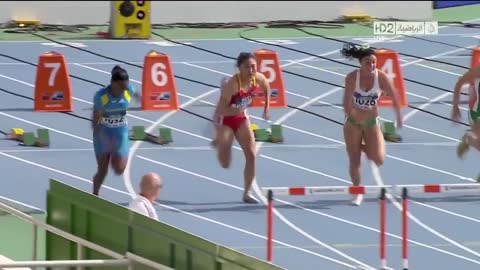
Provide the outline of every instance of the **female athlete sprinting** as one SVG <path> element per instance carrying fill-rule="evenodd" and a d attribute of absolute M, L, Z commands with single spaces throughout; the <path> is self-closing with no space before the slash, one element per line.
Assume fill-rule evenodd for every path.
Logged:
<path fill-rule="evenodd" d="M 129 76 L 126 70 L 117 65 L 113 69 L 111 73 L 111 81 L 109 85 L 97 91 L 94 96 L 94 109 L 92 125 L 93 129 L 93 143 L 98 167 L 96 173 L 93 178 L 93 194 L 98 195 L 101 187 L 108 172 L 110 162 L 115 174 L 120 175 L 124 172 L 126 166 L 130 144 L 129 139 L 129 131 L 126 116 L 128 107 L 131 103 L 133 97 L 137 95 L 136 91 L 129 83 Z"/>
<path fill-rule="evenodd" d="M 463 158 L 470 146 L 480 150 L 480 66 L 477 66 L 466 72 L 463 76 L 459 78 L 455 86 L 454 91 L 452 109 L 452 121 L 458 122 L 461 116 L 459 105 L 459 98 L 461 89 L 463 85 L 468 84 L 470 85 L 469 92 L 469 117 L 471 128 L 471 132 L 466 132 L 457 148 L 457 154 L 459 158 Z M 480 177 L 476 179 L 479 181 Z"/>
<path fill-rule="evenodd" d="M 253 54 L 249 53 L 240 53 L 237 59 L 236 66 L 240 71 L 224 82 L 221 88 L 221 95 L 215 111 L 214 117 L 216 124 L 216 137 L 213 144 L 217 147 L 217 156 L 222 167 L 229 168 L 231 161 L 231 150 L 234 137 L 238 141 L 244 153 L 245 158 L 244 179 L 244 188 L 243 201 L 246 203 L 258 203 L 258 201 L 249 193 L 255 176 L 255 164 L 256 150 L 255 139 L 248 116 L 246 114 L 246 109 L 251 103 L 253 98 L 260 90 L 264 92 L 265 100 L 264 112 L 263 116 L 265 120 L 269 120 L 270 96 L 270 87 L 265 77 L 262 73 L 257 72 L 256 65 L 256 60 Z"/>
<path fill-rule="evenodd" d="M 344 128 L 344 138 L 349 159 L 349 173 L 354 186 L 360 185 L 360 164 L 362 151 L 365 153 L 368 159 L 373 161 L 378 167 L 383 164 L 385 157 L 385 148 L 383 134 L 379 125 L 378 112 L 378 102 L 382 90 L 386 92 L 392 99 L 397 118 L 397 126 L 402 127 L 402 120 L 399 103 L 392 84 L 387 77 L 385 73 L 376 68 L 376 60 L 375 51 L 370 48 L 358 48 L 352 44 L 346 44 L 341 52 L 345 57 L 358 59 L 362 67 L 348 74 L 345 79 L 345 91 L 343 105 L 346 116 Z M 352 202 L 356 205 L 360 205 L 363 199 L 363 195 L 358 195 Z"/>

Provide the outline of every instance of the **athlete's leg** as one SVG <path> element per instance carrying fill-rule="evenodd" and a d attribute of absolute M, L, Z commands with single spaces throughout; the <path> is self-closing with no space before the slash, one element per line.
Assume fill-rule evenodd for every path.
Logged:
<path fill-rule="evenodd" d="M 239 127 L 235 133 L 235 138 L 239 143 L 243 151 L 245 157 L 244 178 L 244 193 L 243 198 L 244 202 L 249 203 L 258 203 L 258 201 L 251 196 L 250 191 L 252 185 L 255 177 L 256 163 L 256 147 L 254 134 L 251 128 L 251 124 L 248 118 L 243 120 Z"/>
<path fill-rule="evenodd" d="M 122 175 L 126 167 L 128 159 L 128 154 L 126 155 L 116 153 L 111 156 L 111 162 L 112 168 L 115 174 L 118 175 Z"/>
<path fill-rule="evenodd" d="M 208 128 L 212 128 L 214 134 L 211 144 L 214 147 L 216 147 L 217 143 L 218 131 L 222 124 L 220 123 L 223 121 L 223 117 L 215 113 L 213 117 L 213 122 L 211 127 L 209 126 Z"/>
<path fill-rule="evenodd" d="M 361 155 L 364 150 L 364 146 L 362 141 L 363 135 L 362 128 L 355 125 L 347 121 L 344 125 L 344 138 L 346 146 L 347 153 L 349 158 L 349 172 L 352 182 L 353 186 L 359 186 L 361 182 L 361 178 L 360 177 L 361 173 L 360 169 L 361 163 Z M 352 203 L 355 205 L 360 205 L 363 199 L 363 194 L 358 194 L 360 195 L 354 196 Z"/>
<path fill-rule="evenodd" d="M 480 122 L 478 121 L 476 121 L 472 126 L 472 134 L 469 135 L 470 139 L 466 142 L 470 145 L 474 147 L 478 150 L 480 150 Z"/>
<path fill-rule="evenodd" d="M 93 141 L 95 154 L 97 163 L 97 171 L 93 178 L 93 194 L 98 196 L 101 187 L 105 179 L 108 172 L 110 159 L 110 155 L 106 146 L 102 144 L 98 137 L 94 135 Z"/>
<path fill-rule="evenodd" d="M 470 111 L 469 114 L 469 118 L 470 122 L 471 130 L 465 133 L 457 147 L 457 154 L 459 158 L 462 158 L 469 149 L 470 145 L 478 150 L 480 150 L 480 121 L 479 114 L 475 112 Z"/>
<path fill-rule="evenodd" d="M 365 152 L 369 160 L 373 161 L 377 166 L 381 166 L 384 162 L 385 158 L 385 145 L 382 131 L 379 125 L 374 126 L 365 128 L 364 130 Z"/>
<path fill-rule="evenodd" d="M 480 151 L 480 121 L 478 113 L 474 113 L 470 112 L 470 120 L 471 130 L 466 132 L 461 141 L 457 147 L 457 154 L 459 158 L 463 158 L 464 154 L 468 151 L 469 147 L 471 146 L 475 148 Z M 479 182 L 480 184 L 480 173 L 477 177 L 477 182 Z"/>
<path fill-rule="evenodd" d="M 105 179 L 108 172 L 110 158 L 110 154 L 102 154 L 96 156 L 97 160 L 97 171 L 93 178 L 93 194 L 98 196 L 99 195 L 99 191 Z"/>
<path fill-rule="evenodd" d="M 355 125 L 350 123 L 347 121 L 344 125 L 344 138 L 346 146 L 346 150 L 348 155 L 349 161 L 349 172 L 353 185 L 356 186 L 360 185 L 360 166 L 362 147 L 363 149 L 362 142 L 362 138 L 363 134 L 361 128 Z"/>
<path fill-rule="evenodd" d="M 215 141 L 215 145 L 217 149 L 217 157 L 221 166 L 224 168 L 229 168 L 231 161 L 231 153 L 234 136 L 234 132 L 229 126 L 223 125 L 218 125 L 217 132 Z"/>
<path fill-rule="evenodd" d="M 114 153 L 111 157 L 111 165 L 116 175 L 122 175 L 126 167 L 128 161 L 128 157 L 130 145 L 129 137 L 128 136 L 128 132 L 125 132 L 125 133 L 117 137 L 116 151 Z"/>

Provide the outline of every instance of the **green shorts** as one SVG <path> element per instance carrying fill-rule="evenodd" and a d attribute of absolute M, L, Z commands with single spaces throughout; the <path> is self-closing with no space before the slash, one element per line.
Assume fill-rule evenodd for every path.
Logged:
<path fill-rule="evenodd" d="M 471 126 L 474 124 L 479 122 L 480 120 L 480 112 L 476 112 L 471 110 L 469 112 L 469 122 Z"/>
<path fill-rule="evenodd" d="M 380 124 L 379 117 L 377 117 L 370 119 L 365 122 L 361 123 L 357 122 L 354 118 L 346 116 L 346 122 L 347 122 L 362 129 L 374 127 Z"/>

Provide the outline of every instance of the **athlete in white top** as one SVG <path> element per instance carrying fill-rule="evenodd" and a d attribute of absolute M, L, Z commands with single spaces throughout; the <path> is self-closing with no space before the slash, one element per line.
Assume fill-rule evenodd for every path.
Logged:
<path fill-rule="evenodd" d="M 344 127 L 344 138 L 349 159 L 349 171 L 353 186 L 359 186 L 361 182 L 360 175 L 360 165 L 362 151 L 364 151 L 368 159 L 376 163 L 377 166 L 381 166 L 385 158 L 385 148 L 383 134 L 378 121 L 378 101 L 381 95 L 382 91 L 392 97 L 393 104 L 397 118 L 397 127 L 402 127 L 402 119 L 398 99 L 393 89 L 393 85 L 389 80 L 384 72 L 376 68 L 376 60 L 375 51 L 370 48 L 358 48 L 352 44 L 346 44 L 341 52 L 345 57 L 358 59 L 361 66 L 358 70 L 353 71 L 346 76 L 345 81 L 345 89 L 343 105 L 346 116 Z M 364 196 L 358 195 L 353 202 L 356 205 L 360 205 Z"/>
<path fill-rule="evenodd" d="M 376 107 L 381 94 L 381 89 L 379 88 L 378 77 L 378 69 L 375 69 L 374 74 L 373 82 L 373 86 L 370 90 L 366 91 L 362 90 L 360 86 L 360 76 L 361 78 L 360 70 L 357 70 L 355 80 L 355 86 L 353 94 L 353 105 L 359 109 L 364 110 L 369 110 Z"/>
<path fill-rule="evenodd" d="M 476 66 L 468 71 L 461 77 L 458 80 L 454 89 L 452 112 L 452 121 L 458 122 L 461 116 L 459 108 L 459 98 L 462 86 L 469 84 L 469 116 L 471 131 L 465 133 L 457 149 L 457 155 L 462 159 L 470 146 L 480 150 L 480 66 Z M 480 174 L 477 178 L 477 182 L 480 182 Z"/>

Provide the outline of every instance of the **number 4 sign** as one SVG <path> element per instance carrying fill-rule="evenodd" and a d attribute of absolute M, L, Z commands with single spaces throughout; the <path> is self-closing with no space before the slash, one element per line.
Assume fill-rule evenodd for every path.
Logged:
<path fill-rule="evenodd" d="M 142 110 L 169 111 L 177 111 L 179 108 L 176 85 L 169 56 L 165 54 L 152 51 L 145 56 L 143 70 L 142 93 Z"/>
<path fill-rule="evenodd" d="M 407 107 L 408 105 L 406 95 L 406 91 L 403 78 L 402 72 L 400 67 L 398 53 L 394 51 L 383 49 L 381 49 L 376 51 L 377 59 L 377 68 L 385 72 L 390 81 L 393 83 L 394 91 L 396 91 L 399 103 L 401 107 Z M 383 90 L 379 102 L 379 106 L 384 107 L 390 107 L 393 105 L 391 97 L 386 94 Z"/>
<path fill-rule="evenodd" d="M 470 66 L 470 68 L 473 68 L 479 64 L 480 64 L 480 48 L 476 47 L 478 48 L 474 48 L 472 54 Z"/>
<path fill-rule="evenodd" d="M 69 74 L 64 56 L 61 54 L 54 52 L 48 52 L 40 55 L 37 67 L 35 86 L 34 110 L 40 112 L 69 112 L 73 111 L 72 92 L 71 84 Z"/>
<path fill-rule="evenodd" d="M 260 73 L 261 73 L 266 77 L 271 89 L 270 100 L 270 107 L 275 108 L 279 108 L 286 107 L 287 105 L 284 82 L 281 67 L 280 67 L 278 54 L 274 51 L 269 50 L 265 49 L 261 49 L 255 53 L 257 61 L 257 65 Z M 250 107 L 257 108 L 263 108 L 265 103 L 265 98 L 263 92 L 259 92 L 254 99 Z"/>

